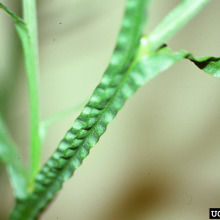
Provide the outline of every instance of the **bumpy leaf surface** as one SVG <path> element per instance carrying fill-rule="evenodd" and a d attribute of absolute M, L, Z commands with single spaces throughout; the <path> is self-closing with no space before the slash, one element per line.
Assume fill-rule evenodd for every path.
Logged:
<path fill-rule="evenodd" d="M 125 14 L 123 19 L 121 28 L 110 63 L 102 78 L 101 83 L 97 86 L 88 103 L 67 133 L 52 156 L 43 167 L 36 179 L 34 192 L 27 199 L 18 201 L 15 208 L 12 213 L 11 219 L 34 219 L 38 216 L 40 212 L 54 196 L 57 191 L 61 188 L 63 182 L 72 176 L 75 169 L 81 164 L 83 159 L 88 155 L 90 149 L 98 140 L 101 135 L 105 132 L 107 124 L 113 119 L 128 97 L 130 97 L 136 88 L 132 78 L 128 78 L 127 75 L 130 65 L 137 50 L 145 21 L 145 11 L 149 1 L 147 0 L 127 0 Z"/>
<path fill-rule="evenodd" d="M 10 219 L 19 219 L 26 220 L 35 219 L 48 203 L 61 188 L 64 181 L 70 178 L 74 172 L 81 164 L 84 158 L 88 155 L 90 150 L 97 142 L 106 129 L 108 124 L 113 120 L 117 113 L 122 107 L 127 99 L 131 97 L 136 91 L 141 86 L 158 74 L 171 66 L 176 62 L 184 58 L 188 58 L 196 64 L 208 62 L 209 63 L 201 68 L 209 72 L 213 71 L 213 68 L 206 66 L 211 64 L 208 59 L 204 59 L 200 60 L 193 57 L 187 52 L 183 50 L 175 52 L 166 47 L 161 48 L 160 50 L 151 54 L 142 55 L 137 61 L 135 58 L 139 52 L 138 47 L 145 17 L 144 12 L 148 1 L 144 0 L 128 0 L 127 2 L 125 15 L 115 48 L 110 63 L 99 84 L 94 91 L 89 101 L 86 105 L 81 113 L 67 133 L 52 156 L 43 167 L 37 176 L 35 183 L 35 187 L 34 191 L 27 199 L 18 201 L 12 214 Z"/>
<path fill-rule="evenodd" d="M 35 190 L 28 200 L 18 203 L 16 208 L 12 216 L 12 219 L 34 219 L 38 214 L 39 210 L 43 209 L 46 205 L 53 197 L 56 192 L 62 187 L 62 183 L 73 175 L 73 171 L 81 165 L 82 161 L 88 154 L 91 148 L 98 142 L 99 138 L 105 131 L 108 124 L 112 120 L 128 98 L 141 86 L 158 74 L 168 68 L 176 62 L 184 57 L 181 52 L 172 52 L 167 48 L 162 48 L 160 51 L 148 57 L 146 55 L 131 68 L 126 69 L 118 74 L 114 79 L 104 76 L 101 82 L 95 90 L 89 102 L 85 107 L 80 115 L 76 120 L 74 124 L 66 134 L 64 138 L 61 142 L 57 150 L 43 168 L 37 177 Z"/>

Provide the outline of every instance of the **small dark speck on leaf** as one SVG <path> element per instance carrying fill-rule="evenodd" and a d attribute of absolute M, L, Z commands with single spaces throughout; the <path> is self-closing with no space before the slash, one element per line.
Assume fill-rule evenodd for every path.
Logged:
<path fill-rule="evenodd" d="M 17 159 L 20 160 L 19 156 Z"/>
<path fill-rule="evenodd" d="M 59 24 L 61 25 L 63 23 L 60 22 Z"/>
<path fill-rule="evenodd" d="M 55 39 L 54 37 L 53 41 L 57 40 Z"/>

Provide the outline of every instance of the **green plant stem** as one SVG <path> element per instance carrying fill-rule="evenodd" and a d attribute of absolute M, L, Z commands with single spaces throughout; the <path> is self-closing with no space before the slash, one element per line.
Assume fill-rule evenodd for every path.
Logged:
<path fill-rule="evenodd" d="M 149 49 L 150 51 L 154 51 L 158 49 L 162 44 L 170 38 L 180 29 L 195 15 L 211 0 L 183 0 L 177 7 L 173 9 L 157 27 L 153 30 L 149 36 L 149 43 L 150 47 Z"/>
<path fill-rule="evenodd" d="M 39 107 L 38 84 L 38 77 L 39 73 L 38 62 L 38 46 L 37 25 L 36 4 L 36 0 L 23 0 L 23 11 L 24 21 L 25 21 L 29 36 L 23 40 L 24 55 L 27 74 L 29 91 L 30 111 L 30 124 L 31 129 L 30 142 L 30 170 L 31 180 L 35 180 L 34 179 L 40 167 L 40 158 L 41 153 L 39 133 L 39 123 L 40 119 L 39 114 Z"/>

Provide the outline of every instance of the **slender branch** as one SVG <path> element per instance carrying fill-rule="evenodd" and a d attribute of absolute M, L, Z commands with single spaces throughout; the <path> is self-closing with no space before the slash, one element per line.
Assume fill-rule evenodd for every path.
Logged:
<path fill-rule="evenodd" d="M 68 109 L 66 109 L 51 116 L 46 119 L 40 123 L 40 135 L 41 147 L 46 136 L 46 134 L 50 126 L 66 116 L 79 110 L 84 106 L 86 102 L 84 101 L 77 105 L 75 105 L 72 107 Z"/>
<path fill-rule="evenodd" d="M 211 0 L 183 0 L 177 7 L 173 9 L 157 27 L 153 30 L 149 36 L 149 39 L 150 51 L 154 51 L 158 49 L 162 44 L 170 38 L 180 29 L 195 15 Z"/>
<path fill-rule="evenodd" d="M 7 8 L 4 4 L 0 3 L 0 8 L 2 8 L 16 23 L 19 23 L 25 25 L 24 21 L 18 16 L 13 12 Z"/>
<path fill-rule="evenodd" d="M 85 101 L 68 109 L 66 109 L 51 116 L 43 121 L 44 124 L 48 127 L 52 125 L 54 123 L 66 116 L 76 111 L 81 109 L 86 103 Z"/>

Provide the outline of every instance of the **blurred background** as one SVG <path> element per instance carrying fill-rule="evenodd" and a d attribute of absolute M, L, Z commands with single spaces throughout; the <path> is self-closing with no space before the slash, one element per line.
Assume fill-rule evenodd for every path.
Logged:
<path fill-rule="evenodd" d="M 137 92 L 125 105 L 97 144 L 71 179 L 67 181 L 52 203 L 39 219 L 45 220 L 56 219 L 67 220 L 71 219 L 84 220 L 143 220 L 147 219 L 156 220 L 162 219 L 167 220 L 204 220 L 208 219 L 209 208 L 220 207 L 220 175 L 219 171 L 220 163 L 220 104 L 219 100 L 220 86 L 220 79 L 205 74 L 188 61 L 183 60 L 151 81 Z M 41 118 L 44 119 L 53 114 L 88 100 L 106 68 L 112 53 L 122 19 L 125 0 L 73 0 L 38 0 L 38 12 L 40 55 L 40 88 Z M 28 164 L 29 126 L 29 114 L 27 84 L 23 64 L 23 57 L 20 44 L 11 20 L 1 9 L 0 14 L 0 106 L 14 141 L 19 145 L 23 160 Z M 197 56 L 220 56 L 220 30 L 218 26 L 220 2 L 215 0 L 205 8 L 173 38 L 168 43 L 173 50 L 184 49 L 192 52 Z M 53 125 L 50 129 L 43 148 L 43 163 L 47 160 L 75 119 L 80 112 L 76 112 Z M 0 219 L 5 219 L 14 203 L 11 189 L 4 166 L 0 164 Z M 153 0 L 150 9 L 148 24 L 144 33 L 148 32 L 181 0 Z M 21 15 L 21 1 L 15 0 L 2 0 L 9 8 Z"/>

